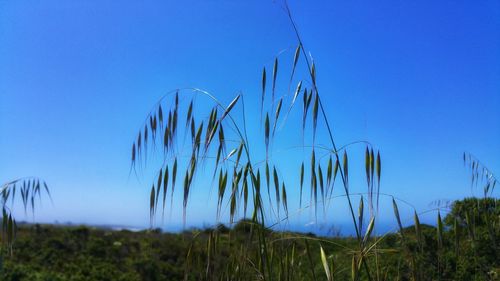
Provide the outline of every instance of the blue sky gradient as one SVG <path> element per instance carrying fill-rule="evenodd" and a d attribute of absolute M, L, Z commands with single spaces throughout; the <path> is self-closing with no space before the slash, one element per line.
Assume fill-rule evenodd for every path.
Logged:
<path fill-rule="evenodd" d="M 149 222 L 148 202 L 152 171 L 143 171 L 138 179 L 129 175 L 131 145 L 148 111 L 161 96 L 172 89 L 187 87 L 204 88 L 228 104 L 240 90 L 245 96 L 249 126 L 252 133 L 251 142 L 261 142 L 258 123 L 261 73 L 262 67 L 271 68 L 275 56 L 282 51 L 279 61 L 290 64 L 297 41 L 289 21 L 279 1 L 149 1 L 145 3 L 130 1 L 70 1 L 0 2 L 0 182 L 30 174 L 46 179 L 53 193 L 54 206 L 46 201 L 36 214 L 35 221 L 147 226 Z M 500 172 L 500 1 L 433 1 L 403 2 L 289 1 L 306 47 L 316 62 L 320 92 L 338 145 L 366 139 L 382 152 L 383 164 L 382 191 L 410 202 L 421 211 L 433 208 L 428 204 L 439 199 L 453 200 L 472 195 L 468 175 L 461 158 L 464 151 L 471 152 L 493 171 Z M 291 128 L 286 126 L 277 132 L 277 137 L 285 141 L 275 143 L 272 149 L 285 177 L 297 177 L 298 165 L 286 164 L 292 159 L 310 156 L 299 153 L 279 155 L 280 148 L 301 144 L 301 132 L 293 126 L 300 117 L 298 112 L 290 117 Z M 207 201 L 207 179 L 201 177 L 198 181 L 188 209 L 188 226 L 214 223 L 216 200 Z M 322 222 L 332 223 L 349 232 L 345 202 L 339 200 Z M 182 222 L 180 193 L 171 217 L 164 226 L 170 229 L 178 229 Z M 352 146 L 352 163 L 362 171 L 364 146 Z M 311 221 L 310 211 L 290 220 L 290 225 L 301 227 Z M 392 210 L 386 199 L 381 221 L 393 224 Z M 289 190 L 290 211 L 298 208 L 298 188 Z M 364 193 L 364 179 L 360 173 L 354 189 Z M 318 143 L 328 142 L 320 123 Z M 401 206 L 403 215 L 410 215 L 411 208 Z M 435 221 L 433 213 L 423 221 Z"/>

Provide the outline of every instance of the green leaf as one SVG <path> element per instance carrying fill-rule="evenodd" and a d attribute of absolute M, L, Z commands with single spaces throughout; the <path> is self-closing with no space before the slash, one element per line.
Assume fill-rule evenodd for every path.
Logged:
<path fill-rule="evenodd" d="M 267 158 L 269 146 L 269 140 L 270 128 L 269 119 L 269 115 L 270 114 L 266 113 L 265 126 L 265 136 L 266 154 L 266 158 Z"/>
<path fill-rule="evenodd" d="M 186 128 L 190 123 L 192 118 L 193 106 L 193 100 L 191 100 L 190 104 L 189 104 L 187 113 L 186 118 Z"/>
<path fill-rule="evenodd" d="M 163 211 L 164 211 L 166 203 L 166 198 L 168 185 L 169 177 L 169 169 L 168 164 L 165 169 L 164 177 L 163 182 L 163 203 L 162 207 Z"/>
<path fill-rule="evenodd" d="M 274 166 L 273 168 L 273 174 L 275 189 L 276 200 L 278 208 L 278 212 L 279 212 L 280 198 L 279 184 L 279 180 L 276 168 Z"/>
<path fill-rule="evenodd" d="M 262 108 L 265 96 L 266 80 L 266 70 L 267 69 L 263 68 L 262 75 L 262 87 L 261 104 L 261 110 L 262 112 Z"/>
<path fill-rule="evenodd" d="M 300 172 L 300 199 L 299 208 L 301 208 L 302 196 L 303 187 L 304 179 L 304 162 L 302 162 Z"/>
<path fill-rule="evenodd" d="M 282 183 L 282 199 L 283 205 L 286 215 L 287 218 L 288 216 L 288 211 L 287 196 L 286 189 L 284 181 Z"/>
<path fill-rule="evenodd" d="M 352 256 L 351 271 L 351 280 L 353 281 L 357 280 L 357 274 L 358 270 L 357 267 L 357 263 L 355 255 Z"/>
<path fill-rule="evenodd" d="M 272 135 L 274 136 L 275 131 L 279 116 L 281 110 L 282 104 L 283 99 L 281 98 L 278 103 L 275 113 L 275 119 L 274 121 Z"/>
<path fill-rule="evenodd" d="M 328 264 L 326 255 L 324 251 L 324 250 L 320 244 L 320 249 L 321 259 L 326 276 L 328 281 L 332 281 L 333 279 L 331 275 L 330 269 Z"/>
<path fill-rule="evenodd" d="M 365 245 L 366 246 L 371 234 L 373 230 L 375 221 L 375 216 L 371 217 L 371 218 L 366 231 L 363 240 L 363 245 Z"/>
<path fill-rule="evenodd" d="M 278 69 L 278 58 L 275 58 L 274 64 L 273 67 L 273 81 L 272 88 L 273 102 L 274 100 L 274 96 L 276 81 Z"/>
<path fill-rule="evenodd" d="M 333 164 L 331 156 L 330 155 L 327 167 L 327 186 L 330 186 L 332 178 L 333 166 Z"/>
<path fill-rule="evenodd" d="M 314 87 L 315 89 L 316 87 L 316 69 L 314 61 L 312 64 L 311 71 L 311 76 Z"/>
<path fill-rule="evenodd" d="M 380 154 L 378 151 L 377 153 L 376 166 L 376 170 L 378 182 L 379 186 L 380 185 L 381 169 L 381 161 Z"/>
<path fill-rule="evenodd" d="M 205 149 L 208 150 L 209 146 L 211 143 L 216 133 L 220 123 L 221 122 L 217 120 L 213 126 L 211 130 L 211 132 L 207 141 L 205 145 Z"/>
<path fill-rule="evenodd" d="M 359 233 L 363 232 L 362 231 L 363 223 L 364 207 L 364 203 L 363 196 L 361 196 L 360 199 L 358 213 L 358 221 Z"/>
<path fill-rule="evenodd" d="M 161 167 L 160 169 L 157 181 L 155 201 L 155 209 L 156 209 L 158 205 L 159 195 L 161 190 L 161 186 L 163 181 L 163 170 Z"/>
<path fill-rule="evenodd" d="M 315 96 L 313 108 L 313 141 L 315 138 L 317 125 L 319 102 L 319 96 L 317 93 Z"/>
<path fill-rule="evenodd" d="M 248 183 L 246 179 L 244 179 L 243 184 L 243 191 L 244 207 L 244 213 L 243 217 L 246 217 L 247 208 L 248 196 Z"/>
<path fill-rule="evenodd" d="M 300 54 L 301 47 L 299 43 L 295 51 L 293 63 L 292 70 L 290 77 L 290 85 L 293 79 L 298 61 Z"/>
<path fill-rule="evenodd" d="M 338 159 L 337 159 L 335 163 L 333 175 L 333 182 L 335 181 L 340 165 L 340 163 Z"/>
<path fill-rule="evenodd" d="M 299 81 L 299 82 L 296 88 L 292 101 L 289 111 L 290 111 L 293 106 L 294 105 L 299 93 L 300 93 L 302 85 L 302 81 Z"/>
<path fill-rule="evenodd" d="M 270 171 L 269 164 L 270 163 L 266 162 L 265 174 L 266 178 L 266 184 L 268 187 L 269 189 L 270 175 Z"/>
<path fill-rule="evenodd" d="M 308 110 L 309 108 L 312 96 L 312 89 L 309 94 L 308 96 L 307 91 L 307 89 L 305 89 L 304 92 L 304 99 L 303 116 L 302 129 L 304 130 L 306 122 Z"/>
<path fill-rule="evenodd" d="M 397 204 L 393 197 L 392 201 L 394 213 L 396 217 L 400 232 L 400 234 L 404 237 L 403 227 L 401 221 Z"/>
<path fill-rule="evenodd" d="M 366 147 L 365 154 L 365 168 L 367 183 L 368 186 L 370 186 L 370 155 L 368 147 Z"/>
<path fill-rule="evenodd" d="M 325 200 L 324 185 L 324 181 L 322 169 L 320 164 L 318 164 L 318 176 L 320 188 L 321 195 L 322 197 L 323 205 L 325 204 Z"/>
<path fill-rule="evenodd" d="M 150 197 L 150 217 L 151 223 L 152 223 L 154 215 L 155 197 L 155 187 L 153 183 L 151 190 Z"/>
<path fill-rule="evenodd" d="M 172 170 L 172 190 L 171 192 L 173 198 L 173 196 L 176 180 L 177 174 L 177 157 L 176 159 L 175 157 L 174 162 Z"/>
<path fill-rule="evenodd" d="M 134 141 L 132 148 L 132 164 L 134 164 L 136 159 L 136 148 L 135 143 Z"/>
<path fill-rule="evenodd" d="M 160 124 L 163 124 L 163 113 L 162 108 L 160 103 L 158 110 L 158 117 Z"/>
<path fill-rule="evenodd" d="M 227 160 L 228 159 L 237 152 L 237 151 L 236 147 L 235 149 L 232 149 L 229 154 L 228 154 L 224 160 Z"/>
<path fill-rule="evenodd" d="M 185 225 L 186 215 L 186 211 L 189 193 L 190 179 L 189 171 L 186 171 L 185 174 L 183 185 L 183 222 Z"/>
<path fill-rule="evenodd" d="M 344 177 L 347 184 L 348 182 L 348 159 L 347 152 L 345 152 L 343 156 L 343 161 Z"/>
<path fill-rule="evenodd" d="M 230 103 L 225 111 L 222 116 L 221 119 L 222 120 L 226 117 L 235 105 L 239 99 L 241 95 L 239 95 L 235 97 L 231 103 Z"/>

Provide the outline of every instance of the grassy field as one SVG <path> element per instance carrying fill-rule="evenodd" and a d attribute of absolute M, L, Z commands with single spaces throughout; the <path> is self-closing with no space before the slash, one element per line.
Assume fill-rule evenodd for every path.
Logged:
<path fill-rule="evenodd" d="M 89 280 L 258 280 L 262 278 L 257 265 L 253 266 L 248 261 L 258 254 L 258 242 L 255 237 L 257 226 L 248 221 L 240 221 L 232 230 L 220 224 L 216 229 L 192 230 L 174 234 L 153 230 L 136 232 L 126 231 L 115 231 L 84 226 L 68 227 L 45 225 L 23 225 L 19 227 L 12 256 L 5 256 L 2 263 L 1 280 L 9 281 L 20 280 Z M 464 225 L 458 226 L 458 238 L 456 236 L 453 216 L 460 216 L 464 207 L 473 204 L 485 204 L 486 200 L 468 199 L 454 204 L 453 212 L 443 219 L 444 227 L 442 246 L 438 246 L 438 228 L 420 224 L 421 237 L 418 236 L 414 226 L 403 229 L 403 233 L 394 233 L 381 237 L 372 237 L 377 243 L 377 259 L 367 257 L 368 265 L 375 280 L 410 280 L 414 274 L 411 263 L 415 262 L 417 273 L 424 280 L 497 280 L 500 272 L 500 261 L 497 250 L 491 246 L 500 241 L 500 232 L 497 223 L 493 233 L 488 232 L 487 222 L 482 220 L 484 214 L 477 213 L 473 233 Z M 322 260 L 321 248 L 329 265 L 330 275 L 335 280 L 349 280 L 353 279 L 352 264 L 358 246 L 356 238 L 348 237 L 332 238 L 286 232 L 274 232 L 263 229 L 270 249 L 271 279 L 276 280 L 328 280 Z M 500 213 L 499 202 L 490 200 L 488 204 L 496 204 L 493 210 L 497 218 Z M 367 280 L 367 275 L 360 271 L 359 280 Z"/>

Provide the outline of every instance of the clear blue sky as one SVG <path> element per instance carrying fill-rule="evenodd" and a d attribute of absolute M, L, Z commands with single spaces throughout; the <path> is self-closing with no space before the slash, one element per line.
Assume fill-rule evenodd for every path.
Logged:
<path fill-rule="evenodd" d="M 0 2 L 0 182 L 27 175 L 41 176 L 51 185 L 54 201 L 53 207 L 46 201 L 38 211 L 35 221 L 148 226 L 149 187 L 152 180 L 147 172 L 138 179 L 129 176 L 130 146 L 149 109 L 164 93 L 175 88 L 196 87 L 208 90 L 227 103 L 241 90 L 249 103 L 250 123 L 255 124 L 259 111 L 257 100 L 260 94 L 260 76 L 263 65 L 270 68 L 275 55 L 298 44 L 282 6 L 272 1 L 215 1 L 66 1 Z M 319 86 L 339 145 L 359 140 L 368 140 L 381 150 L 383 161 L 382 191 L 412 202 L 419 210 L 429 209 L 429 203 L 438 199 L 458 199 L 471 194 L 467 171 L 463 167 L 461 157 L 463 151 L 470 151 L 493 171 L 500 172 L 500 1 L 379 1 L 375 2 L 329 1 L 291 1 L 290 4 L 307 48 L 317 62 Z M 188 210 L 188 224 L 214 223 L 216 200 L 207 201 L 205 192 L 195 191 Z M 280 138 L 300 141 L 296 130 L 285 128 L 277 133 Z M 171 220 L 164 226 L 173 228 L 181 222 L 179 198 Z M 353 148 L 353 163 L 363 166 L 362 147 Z M 289 190 L 290 210 L 298 208 L 297 191 Z M 303 225 L 311 218 L 307 213 L 289 224 Z M 345 215 L 337 215 L 332 223 L 340 225 L 346 221 Z M 392 209 L 385 208 L 385 220 L 393 222 Z M 279 58 L 290 63 L 292 53 L 286 52 Z M 354 189 L 364 192 L 364 177 Z M 296 176 L 298 166 L 283 173 Z M 320 142 L 326 143 L 325 135 L 319 134 Z M 206 185 L 201 178 L 197 186 Z M 410 210 L 402 206 L 404 215 Z"/>

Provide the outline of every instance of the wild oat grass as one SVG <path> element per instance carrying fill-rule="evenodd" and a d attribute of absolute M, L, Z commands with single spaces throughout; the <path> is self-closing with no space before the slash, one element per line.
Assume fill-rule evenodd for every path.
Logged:
<path fill-rule="evenodd" d="M 307 53 L 289 7 L 284 6 L 299 42 L 289 62 L 276 57 L 272 66 L 269 92 L 268 66 L 263 68 L 261 79 L 260 113 L 264 136 L 263 140 L 265 159 L 257 159 L 262 153 L 254 150 L 256 140 L 260 139 L 260 132 L 248 131 L 245 122 L 245 95 L 240 93 L 226 106 L 208 91 L 194 88 L 175 90 L 162 97 L 147 117 L 132 146 L 132 170 L 148 167 L 148 154 L 161 155 L 162 164 L 151 187 L 149 210 L 152 224 L 159 210 L 164 213 L 169 191 L 172 205 L 174 190 L 177 184 L 181 184 L 183 218 L 185 222 L 189 200 L 196 178 L 211 178 L 217 188 L 216 219 L 220 218 L 224 206 L 228 204 L 230 223 L 250 212 L 250 231 L 239 249 L 231 250 L 226 268 L 216 271 L 213 267 L 213 261 L 219 258 L 219 233 L 215 231 L 209 235 L 206 247 L 207 257 L 202 261 L 188 250 L 185 279 L 189 279 L 189 269 L 192 263 L 206 263 L 206 280 L 301 280 L 289 273 L 297 262 L 310 264 L 311 273 L 308 278 L 316 280 L 326 276 L 327 280 L 332 280 L 347 268 L 337 268 L 334 255 L 329 255 L 323 245 L 333 242 L 326 239 L 320 241 L 307 236 L 288 239 L 285 234 L 273 234 L 269 226 L 276 222 L 268 220 L 270 213 L 275 213 L 280 223 L 280 211 L 284 212 L 284 220 L 289 219 L 289 201 L 286 187 L 299 187 L 299 205 L 302 209 L 303 188 L 309 188 L 310 197 L 308 208 L 313 208 L 316 218 L 319 206 L 326 210 L 326 204 L 332 197 L 335 181 L 342 186 L 355 232 L 355 246 L 342 253 L 351 257 L 350 274 L 352 280 L 445 280 L 450 261 L 459 262 L 462 257 L 458 249 L 453 260 L 446 255 L 450 237 L 454 236 L 456 250 L 460 241 L 459 224 L 464 224 L 469 233 L 469 242 L 475 245 L 473 214 L 466 213 L 466 222 L 455 221 L 454 230 L 446 230 L 438 208 L 435 235 L 435 263 L 427 257 L 424 248 L 429 244 L 423 232 L 418 213 L 414 211 L 414 230 L 411 234 L 403 225 L 396 198 L 391 198 L 401 244 L 389 250 L 378 247 L 389 234 L 378 237 L 371 237 L 376 225 L 380 196 L 387 196 L 380 192 L 382 164 L 380 152 L 371 144 L 367 144 L 364 155 L 364 167 L 366 179 L 366 192 L 360 198 L 357 215 L 354 207 L 349 168 L 351 160 L 344 146 L 337 147 L 317 84 L 317 71 L 314 61 Z M 309 160 L 298 163 L 299 181 L 286 179 L 279 173 L 280 169 L 271 157 L 271 145 L 277 137 L 276 131 L 279 121 L 284 126 L 290 113 L 297 109 L 296 102 L 302 94 L 302 136 L 312 141 L 312 146 L 302 145 L 303 153 L 310 154 Z M 483 182 L 485 199 L 492 194 L 497 181 L 492 173 L 469 154 L 464 154 L 464 162 L 471 170 L 473 186 Z M 498 231 L 498 218 L 491 214 L 485 214 L 492 244 L 495 250 Z M 396 273 L 390 272 L 384 260 L 396 252 L 400 255 Z M 317 130 L 325 130 L 330 146 L 317 145 Z M 324 274 L 316 274 L 312 254 L 320 256 Z M 296 83 L 293 95 L 277 95 L 279 89 L 289 89 Z M 214 103 L 210 108 L 207 103 L 197 104 L 195 96 L 202 96 Z M 304 252 L 298 252 L 293 240 L 304 240 Z M 278 76 L 287 76 L 288 85 L 280 88 Z M 297 67 L 306 68 L 307 77 L 297 77 Z M 489 278 L 484 269 L 478 269 L 475 278 Z M 285 75 L 279 66 L 291 64 L 291 71 Z M 186 150 L 182 135 L 191 136 Z M 204 109 L 209 110 L 208 117 L 196 115 Z M 326 153 L 326 157 L 317 157 L 318 150 Z M 152 145 L 162 149 L 148 149 Z M 284 116 L 283 107 L 288 108 Z M 430 265 L 433 273 L 429 276 Z M 189 103 L 183 102 L 190 97 Z"/>
<path fill-rule="evenodd" d="M 16 221 L 12 214 L 16 201 L 16 193 L 19 194 L 26 215 L 29 209 L 34 217 L 36 203 L 42 200 L 42 194 L 45 193 L 52 200 L 49 189 L 46 182 L 36 177 L 24 177 L 7 182 L 1 185 L 0 190 L 1 197 L 0 202 L 2 206 L 2 229 L 0 237 L 1 245 L 0 252 L 0 256 L 4 255 L 4 250 L 11 254 L 12 252 L 12 245 L 16 237 L 17 227 Z"/>

